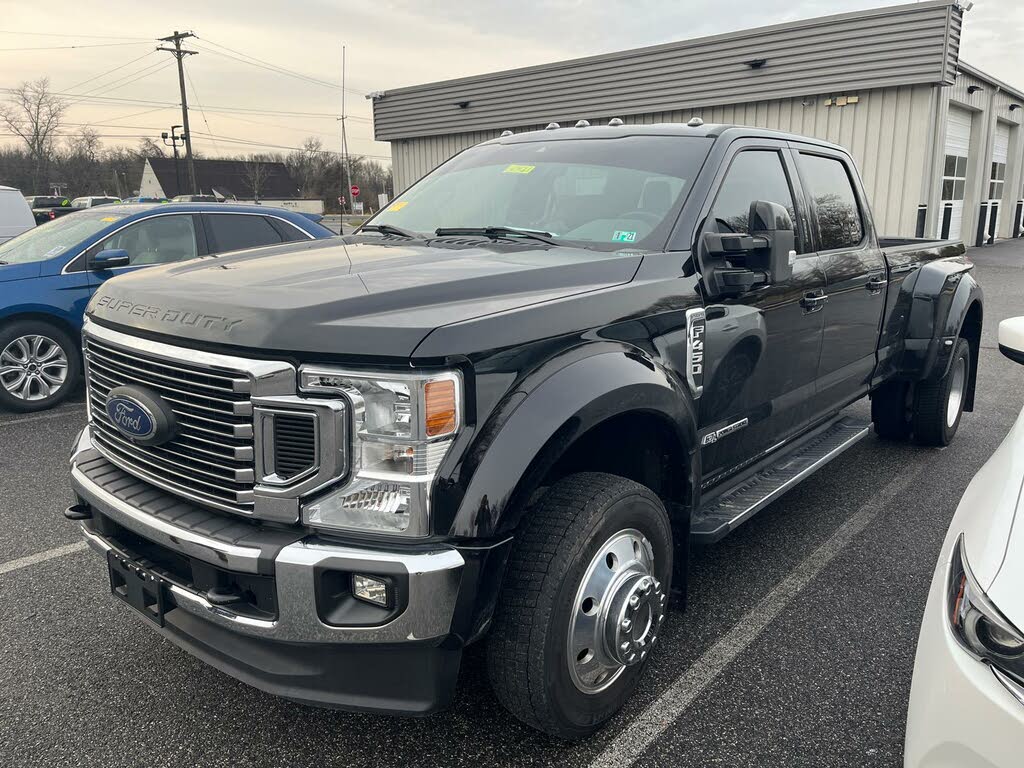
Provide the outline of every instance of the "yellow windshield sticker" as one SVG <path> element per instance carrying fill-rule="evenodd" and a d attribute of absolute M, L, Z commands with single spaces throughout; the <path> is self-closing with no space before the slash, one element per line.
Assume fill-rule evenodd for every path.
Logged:
<path fill-rule="evenodd" d="M 387 209 L 392 212 L 396 212 L 401 210 L 408 205 L 408 201 L 401 201 L 393 204 Z"/>
<path fill-rule="evenodd" d="M 119 220 L 124 217 L 108 216 L 110 217 L 105 217 L 100 219 L 101 222 L 114 222 Z"/>
<path fill-rule="evenodd" d="M 523 165 L 511 164 L 506 167 L 503 172 L 505 173 L 520 174 L 529 174 L 534 170 L 536 166 L 530 165 Z"/>

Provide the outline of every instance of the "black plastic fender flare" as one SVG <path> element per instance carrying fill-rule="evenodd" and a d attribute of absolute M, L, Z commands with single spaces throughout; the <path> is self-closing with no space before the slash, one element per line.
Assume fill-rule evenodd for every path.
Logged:
<path fill-rule="evenodd" d="M 968 405 L 972 405 L 977 366 L 981 311 L 983 296 L 981 287 L 970 273 L 974 265 L 960 260 L 940 260 L 924 265 L 904 289 L 911 291 L 909 315 L 906 326 L 904 349 L 899 368 L 900 375 L 911 380 L 922 380 L 934 375 L 945 375 L 952 361 L 952 353 L 957 337 L 966 333 L 972 344 L 971 379 Z M 977 329 L 964 329 L 965 321 L 976 304 L 979 324 Z"/>
<path fill-rule="evenodd" d="M 582 435 L 609 419 L 631 413 L 655 415 L 669 429 L 689 460 L 679 471 L 686 474 L 687 488 L 693 492 L 698 459 L 696 406 L 685 383 L 658 362 L 631 346 L 610 342 L 595 342 L 578 346 L 542 366 L 505 397 L 465 451 L 455 474 L 469 477 L 449 532 L 452 537 L 489 538 L 512 534 L 529 499 L 546 474 Z"/>

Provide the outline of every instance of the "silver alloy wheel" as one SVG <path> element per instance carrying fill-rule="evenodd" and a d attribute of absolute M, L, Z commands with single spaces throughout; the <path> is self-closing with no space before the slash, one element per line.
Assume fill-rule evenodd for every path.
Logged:
<path fill-rule="evenodd" d="M 952 381 L 947 401 L 946 418 L 947 428 L 952 428 L 958 419 L 961 410 L 966 380 L 966 361 L 962 356 L 956 360 L 952 374 Z"/>
<path fill-rule="evenodd" d="M 27 401 L 45 400 L 55 394 L 63 385 L 68 375 L 69 363 L 66 352 L 54 339 L 38 334 L 30 334 L 13 339 L 0 353 L 0 385 L 15 398 Z"/>
<path fill-rule="evenodd" d="M 654 575 L 655 554 L 649 540 L 639 530 L 627 529 L 616 533 L 600 546 L 584 575 L 574 600 L 567 639 L 567 659 L 571 677 L 577 689 L 586 694 L 599 693 L 615 682 L 625 669 L 644 660 L 654 642 L 665 614 L 666 598 L 662 584 Z"/>

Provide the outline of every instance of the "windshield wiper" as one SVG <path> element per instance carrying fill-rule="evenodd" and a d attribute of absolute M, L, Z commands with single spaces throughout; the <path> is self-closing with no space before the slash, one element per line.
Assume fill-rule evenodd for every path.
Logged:
<path fill-rule="evenodd" d="M 480 235 L 495 238 L 505 235 L 517 236 L 536 240 L 555 246 L 560 245 L 553 238 L 552 233 L 536 230 L 522 229 L 504 226 L 490 226 L 478 228 L 466 227 L 440 228 L 434 231 L 436 236 L 475 235 Z"/>
<path fill-rule="evenodd" d="M 365 231 L 378 232 L 382 234 L 399 236 L 411 238 L 417 238 L 421 236 L 414 232 L 389 224 L 371 224 L 360 227 L 354 234 L 359 234 Z"/>

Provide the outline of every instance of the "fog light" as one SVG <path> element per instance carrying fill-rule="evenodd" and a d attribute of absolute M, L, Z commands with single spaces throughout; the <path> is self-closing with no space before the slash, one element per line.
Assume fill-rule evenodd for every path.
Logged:
<path fill-rule="evenodd" d="M 358 599 L 371 604 L 386 608 L 390 607 L 392 602 L 391 597 L 390 583 L 388 579 L 359 574 L 352 574 L 352 593 Z"/>

